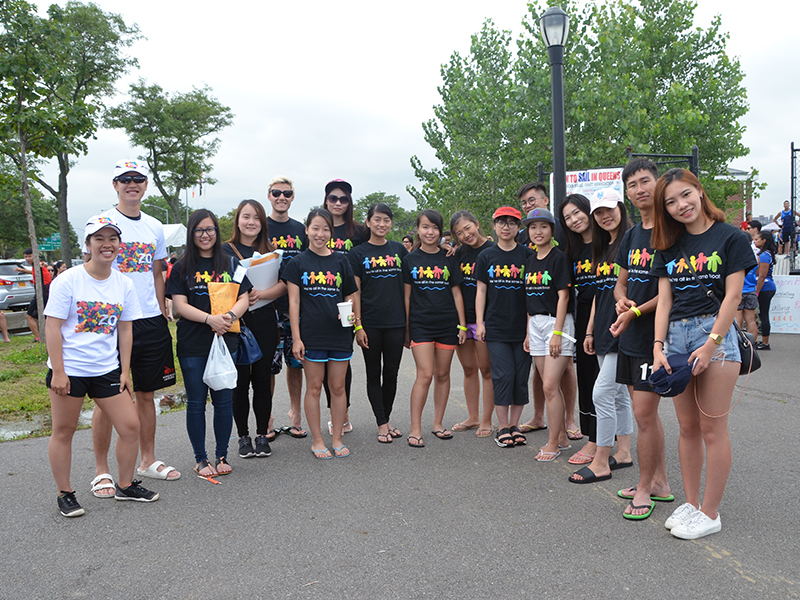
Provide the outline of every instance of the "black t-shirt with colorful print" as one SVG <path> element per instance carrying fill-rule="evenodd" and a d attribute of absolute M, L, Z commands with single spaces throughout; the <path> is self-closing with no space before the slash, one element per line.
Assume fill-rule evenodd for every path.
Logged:
<path fill-rule="evenodd" d="M 586 303 L 590 304 L 594 298 L 596 290 L 596 284 L 594 272 L 592 268 L 592 243 L 584 243 L 577 260 L 572 263 L 572 275 L 573 285 L 575 289 L 578 303 Z"/>
<path fill-rule="evenodd" d="M 402 259 L 408 254 L 406 248 L 399 242 L 387 240 L 385 244 L 380 246 L 367 242 L 361 244 L 352 250 L 348 255 L 353 272 L 361 281 L 361 323 L 364 327 L 379 328 L 394 328 L 405 327 L 404 287 L 402 275 Z"/>
<path fill-rule="evenodd" d="M 728 275 L 740 271 L 748 271 L 757 265 L 747 234 L 726 223 L 715 222 L 707 231 L 699 235 L 692 235 L 685 231 L 679 238 L 702 284 L 712 289 L 717 299 L 721 302 L 725 295 L 725 280 Z M 652 274 L 657 277 L 668 277 L 674 297 L 669 319 L 674 320 L 718 312 L 718 304 L 706 296 L 706 290 L 701 290 L 680 250 L 680 246 L 677 242 L 667 250 L 658 252 L 653 264 Z"/>
<path fill-rule="evenodd" d="M 212 282 L 232 283 L 235 269 L 239 262 L 237 258 L 226 257 L 226 261 L 232 267 L 218 274 L 215 272 L 212 259 L 202 257 L 198 260 L 193 273 L 183 273 L 184 263 L 180 260 L 173 265 L 166 287 L 166 296 L 181 295 L 186 297 L 189 305 L 211 314 L 211 305 L 207 283 Z M 177 324 L 177 336 L 176 355 L 181 356 L 208 356 L 215 333 L 208 324 L 181 318 Z M 238 333 L 226 333 L 223 338 L 232 354 L 238 346 Z M 253 286 L 245 276 L 239 286 L 237 297 L 249 291 Z"/>
<path fill-rule="evenodd" d="M 320 256 L 310 250 L 306 250 L 286 264 L 282 270 L 281 279 L 300 287 L 300 329 L 301 337 L 306 349 L 333 351 L 352 351 L 353 327 L 342 327 L 337 304 L 358 290 L 347 256 L 335 252 L 327 256 Z"/>
<path fill-rule="evenodd" d="M 358 224 L 354 224 L 354 231 L 352 236 L 348 236 L 346 224 L 342 224 L 334 227 L 333 235 L 327 246 L 338 253 L 347 254 L 354 248 L 361 244 L 363 240 L 362 237 L 364 230 Z"/>
<path fill-rule="evenodd" d="M 627 298 L 633 301 L 640 306 L 658 295 L 658 278 L 651 274 L 651 269 L 655 259 L 656 251 L 651 244 L 652 229 L 644 229 L 640 223 L 625 233 L 618 250 L 615 262 L 628 272 L 627 281 Z M 655 313 L 651 312 L 633 319 L 619 338 L 619 350 L 628 356 L 641 357 L 648 357 L 652 355 Z"/>
<path fill-rule="evenodd" d="M 486 341 L 499 341 L 517 343 L 524 341 L 527 331 L 526 327 L 527 319 L 525 293 L 526 260 L 534 253 L 528 248 L 518 244 L 513 249 L 506 251 L 495 245 L 481 252 L 474 267 L 475 278 L 487 285 L 486 306 L 484 316 L 486 327 Z"/>
<path fill-rule="evenodd" d="M 539 259 L 536 253 L 532 253 L 525 263 L 526 272 L 525 279 L 526 301 L 526 310 L 528 315 L 545 314 L 557 317 L 558 291 L 564 289 L 570 289 L 572 284 L 569 261 L 564 252 L 557 248 L 552 248 L 545 258 Z M 568 307 L 568 313 L 572 311 L 573 302 L 571 291 Z"/>
<path fill-rule="evenodd" d="M 402 266 L 404 283 L 411 286 L 409 313 L 409 329 L 412 340 L 427 335 L 451 335 L 456 332 L 458 324 L 458 316 L 451 288 L 462 283 L 461 271 L 455 256 L 448 257 L 443 249 L 431 255 L 419 248 L 405 256 Z"/>
<path fill-rule="evenodd" d="M 285 222 L 278 222 L 267 216 L 267 223 L 271 240 L 274 248 L 279 249 L 283 251 L 283 265 L 287 264 L 287 261 L 300 254 L 303 250 L 307 248 L 307 238 L 304 225 L 295 219 L 290 219 Z M 288 314 L 288 296 L 284 295 L 276 299 L 272 304 L 279 313 Z"/>
<path fill-rule="evenodd" d="M 467 325 L 476 323 L 475 305 L 476 289 L 476 280 L 475 271 L 477 258 L 486 249 L 494 246 L 494 242 L 487 240 L 484 244 L 476 248 L 466 245 L 461 245 L 458 249 L 456 254 L 463 279 L 461 286 L 462 295 L 464 303 L 465 317 Z"/>
<path fill-rule="evenodd" d="M 598 355 L 604 355 L 618 350 L 619 340 L 613 337 L 609 330 L 610 326 L 616 321 L 616 301 L 614 297 L 614 290 L 619 274 L 619 267 L 610 256 L 594 268 L 596 289 L 595 298 L 595 312 L 593 333 L 595 350 Z"/>

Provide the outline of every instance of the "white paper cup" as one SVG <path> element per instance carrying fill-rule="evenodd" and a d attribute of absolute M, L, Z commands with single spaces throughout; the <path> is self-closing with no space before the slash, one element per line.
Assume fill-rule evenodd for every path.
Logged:
<path fill-rule="evenodd" d="M 337 304 L 339 310 L 341 323 L 343 327 L 352 327 L 352 320 L 353 316 L 352 309 L 352 302 L 341 302 Z"/>

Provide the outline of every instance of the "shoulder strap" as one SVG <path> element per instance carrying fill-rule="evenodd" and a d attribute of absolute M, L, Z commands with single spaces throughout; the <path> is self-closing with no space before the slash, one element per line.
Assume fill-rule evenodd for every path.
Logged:
<path fill-rule="evenodd" d="M 238 250 L 233 242 L 228 242 L 229 247 L 230 247 L 240 260 L 244 260 L 243 256 L 241 254 Z"/>

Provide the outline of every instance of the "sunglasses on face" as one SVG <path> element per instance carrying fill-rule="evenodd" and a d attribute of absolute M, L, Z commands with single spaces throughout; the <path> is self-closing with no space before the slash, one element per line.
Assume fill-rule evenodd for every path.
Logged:
<path fill-rule="evenodd" d="M 132 176 L 123 175 L 116 178 L 116 182 L 117 181 L 124 184 L 128 184 L 132 182 L 139 184 L 143 183 L 147 181 L 147 177 L 142 175 L 138 175 Z"/>
<path fill-rule="evenodd" d="M 197 228 L 193 230 L 193 235 L 197 238 L 201 238 L 205 233 L 209 237 L 213 237 L 217 235 L 218 229 L 217 227 L 209 227 L 204 229 L 202 228 Z"/>
<path fill-rule="evenodd" d="M 349 202 L 349 198 L 346 196 L 336 196 L 331 194 L 326 197 L 326 199 L 329 203 L 334 204 L 340 203 L 341 204 L 346 204 Z"/>
<path fill-rule="evenodd" d="M 269 191 L 273 197 L 277 199 L 282 195 L 287 199 L 292 198 L 293 194 L 294 194 L 293 190 L 283 190 L 273 189 Z"/>

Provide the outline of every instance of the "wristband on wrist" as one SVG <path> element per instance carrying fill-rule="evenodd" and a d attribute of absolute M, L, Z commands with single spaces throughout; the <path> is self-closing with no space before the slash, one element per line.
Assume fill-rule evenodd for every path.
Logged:
<path fill-rule="evenodd" d="M 640 310 L 635 306 L 631 306 L 629 310 L 633 311 L 637 318 L 640 317 L 641 317 L 642 314 Z"/>
<path fill-rule="evenodd" d="M 359 325 L 354 328 L 354 332 L 359 332 L 357 331 L 363 330 L 363 326 Z"/>
<path fill-rule="evenodd" d="M 594 337 L 592 333 L 587 333 L 586 332 L 585 337 Z"/>
<path fill-rule="evenodd" d="M 457 324 L 457 329 L 461 331 L 467 331 L 467 327 L 465 327 L 459 324 L 458 326 Z"/>
<path fill-rule="evenodd" d="M 205 321 L 204 319 L 204 324 L 207 324 L 208 320 L 211 315 L 210 314 L 206 314 Z"/>
<path fill-rule="evenodd" d="M 227 314 L 231 316 L 232 320 L 232 322 L 235 322 L 238 318 L 235 313 L 231 310 L 226 312 L 228 313 Z"/>
<path fill-rule="evenodd" d="M 553 335 L 562 336 L 563 334 L 563 332 L 555 330 L 553 331 Z"/>
<path fill-rule="evenodd" d="M 662 346 L 662 350 L 665 345 L 664 341 L 660 340 L 654 340 L 653 345 L 655 346 L 656 343 L 660 343 Z"/>

